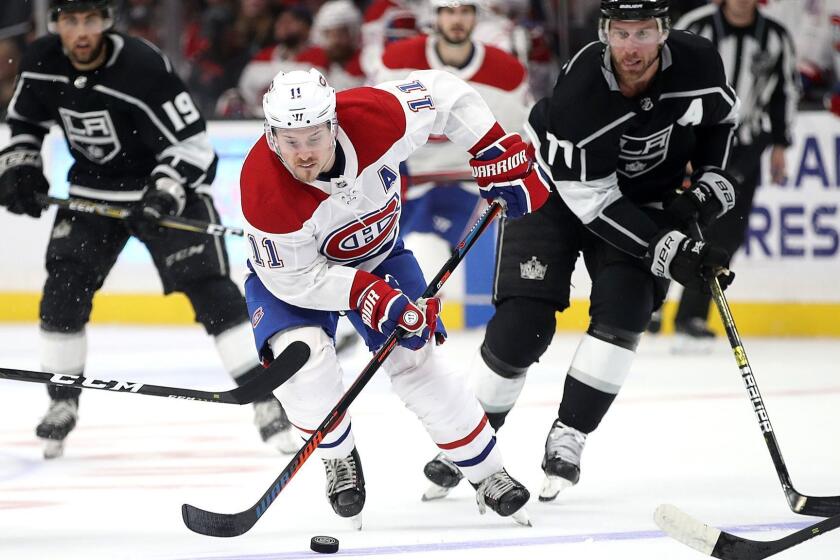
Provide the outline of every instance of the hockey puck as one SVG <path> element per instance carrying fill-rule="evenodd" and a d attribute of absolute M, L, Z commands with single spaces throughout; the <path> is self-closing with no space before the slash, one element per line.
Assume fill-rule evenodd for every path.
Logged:
<path fill-rule="evenodd" d="M 339 549 L 339 543 L 338 539 L 328 536 L 315 536 L 311 538 L 310 545 L 311 550 L 320 553 L 336 553 Z"/>

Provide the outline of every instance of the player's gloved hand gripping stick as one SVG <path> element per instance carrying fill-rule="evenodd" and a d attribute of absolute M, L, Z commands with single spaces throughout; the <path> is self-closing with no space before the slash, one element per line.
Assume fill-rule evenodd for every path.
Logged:
<path fill-rule="evenodd" d="M 131 211 L 127 208 L 75 198 L 63 199 L 37 193 L 36 198 L 43 206 L 54 205 L 81 213 L 89 213 L 116 219 L 127 220 L 131 217 Z M 242 237 L 244 233 L 242 229 L 180 217 L 170 216 L 165 216 L 159 219 L 159 225 L 173 229 L 216 236 L 233 235 Z"/>
<path fill-rule="evenodd" d="M 187 527 L 194 532 L 210 536 L 229 537 L 241 535 L 250 530 L 314 451 L 333 425 L 339 421 L 352 403 L 397 345 L 399 337 L 407 332 L 398 326 L 390 335 L 339 401 L 258 501 L 253 506 L 239 513 L 230 514 L 209 512 L 188 504 L 182 505 L 182 516 Z M 440 289 L 465 256 L 477 239 L 487 228 L 495 218 L 502 214 L 505 206 L 503 201 L 495 200 L 479 218 L 464 240 L 460 242 L 453 253 L 424 291 L 421 298 L 432 298 Z"/>
<path fill-rule="evenodd" d="M 479 187 L 481 196 L 489 201 L 501 199 L 506 203 L 506 213 L 508 218 L 517 218 L 540 208 L 547 200 L 550 192 L 547 179 L 542 176 L 532 157 L 533 151 L 522 139 L 519 134 L 512 133 L 504 136 L 478 152 L 469 162 L 472 169 L 473 176 Z"/>

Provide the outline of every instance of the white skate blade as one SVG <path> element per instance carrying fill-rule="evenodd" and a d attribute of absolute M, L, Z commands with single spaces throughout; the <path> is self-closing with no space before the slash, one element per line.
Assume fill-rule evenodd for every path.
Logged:
<path fill-rule="evenodd" d="M 42 439 L 45 445 L 43 453 L 43 457 L 48 460 L 58 458 L 63 455 L 64 445 L 64 440 L 60 440 Z"/>
<path fill-rule="evenodd" d="M 269 437 L 265 442 L 266 444 L 284 454 L 294 454 L 302 447 L 302 441 L 293 434 L 293 430 L 291 428 L 279 432 Z"/>
<path fill-rule="evenodd" d="M 697 354 L 704 354 L 710 352 L 714 347 L 716 338 L 701 338 L 689 336 L 681 333 L 675 333 L 671 349 L 671 354 L 682 354 L 686 355 Z"/>
<path fill-rule="evenodd" d="M 362 514 L 360 513 L 356 515 L 348 518 L 354 530 L 360 531 L 362 528 Z"/>
<path fill-rule="evenodd" d="M 514 513 L 510 517 L 518 524 L 524 526 L 531 527 L 533 526 L 530 519 L 529 515 L 524 506 Z"/>
<path fill-rule="evenodd" d="M 539 496 L 539 501 L 545 502 L 554 500 L 560 492 L 574 485 L 573 483 L 568 480 L 561 477 L 553 476 L 546 476 L 543 483 Z"/>
<path fill-rule="evenodd" d="M 423 495 L 421 499 L 423 501 L 431 501 L 441 499 L 447 496 L 452 489 L 440 486 L 432 483 L 428 488 Z"/>

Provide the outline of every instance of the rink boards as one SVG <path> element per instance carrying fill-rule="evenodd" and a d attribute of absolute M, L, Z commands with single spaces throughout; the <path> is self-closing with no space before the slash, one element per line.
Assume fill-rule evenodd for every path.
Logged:
<path fill-rule="evenodd" d="M 746 245 L 732 264 L 738 278 L 728 293 L 738 325 L 743 334 L 840 336 L 840 285 L 840 122 L 833 114 L 822 113 L 801 113 L 795 127 L 795 145 L 787 152 L 788 182 L 784 187 L 766 184 L 758 190 Z M 102 323 L 184 324 L 193 322 L 193 314 L 188 302 L 180 296 L 160 297 L 160 282 L 142 245 L 132 240 L 95 301 L 92 321 Z M 0 321 L 36 321 L 40 289 L 45 277 L 43 259 L 52 221 L 50 213 L 39 220 L 2 213 L 0 233 L 6 241 L 0 249 L 4 272 L 0 277 Z M 486 235 L 445 293 L 444 317 L 450 328 L 481 326 L 491 315 L 490 294 L 492 286 L 493 235 Z M 242 224 L 238 198 L 238 180 L 242 159 L 263 130 L 261 122 L 211 122 L 210 135 L 220 157 L 219 171 L 213 186 L 217 205 L 227 226 Z M 45 142 L 44 157 L 54 196 L 66 196 L 66 171 L 70 163 L 61 133 L 53 132 Z M 590 287 L 585 272 L 578 270 L 573 281 L 573 305 L 558 321 L 559 330 L 579 330 L 588 323 L 586 299 Z M 430 277 L 446 257 L 445 248 L 429 239 L 408 240 Z M 233 270 L 244 270 L 246 247 L 240 238 L 227 239 Z M 9 130 L 0 126 L 0 145 L 6 145 Z M 666 316 L 674 311 L 670 301 L 666 308 Z M 671 299 L 678 295 L 673 289 Z"/>

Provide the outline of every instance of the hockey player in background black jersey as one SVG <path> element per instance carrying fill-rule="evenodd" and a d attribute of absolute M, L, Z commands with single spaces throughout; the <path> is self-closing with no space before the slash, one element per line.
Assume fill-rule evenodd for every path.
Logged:
<path fill-rule="evenodd" d="M 167 59 L 148 42 L 109 31 L 114 13 L 110 0 L 51 0 L 49 18 L 51 34 L 32 43 L 23 57 L 14 95 L 7 110 L 12 142 L 0 154 L 0 204 L 15 213 L 39 217 L 42 210 L 35 193 L 47 193 L 49 186 L 41 165 L 40 147 L 52 123 L 61 126 L 74 161 L 68 176 L 71 196 L 129 206 L 133 214 L 128 222 L 58 209 L 46 255 L 47 277 L 40 306 L 41 362 L 44 370 L 64 374 L 82 374 L 86 355 L 85 326 L 89 319 L 94 293 L 99 289 L 131 234 L 137 237 L 149 249 L 166 293 L 183 292 L 192 304 L 197 320 L 213 338 L 225 367 L 238 384 L 244 383 L 262 371 L 254 351 L 244 297 L 229 276 L 228 256 L 220 238 L 160 229 L 156 220 L 162 216 L 180 216 L 217 223 L 219 219 L 209 192 L 218 161 L 205 130 L 205 122 Z M 64 439 L 77 423 L 80 389 L 49 385 L 50 407 L 35 432 L 46 441 L 45 458 L 61 456 Z M 255 404 L 255 420 L 263 439 L 286 453 L 298 448 L 281 404 L 270 394 Z"/>
<path fill-rule="evenodd" d="M 521 392 L 528 368 L 547 350 L 555 330 L 555 313 L 569 307 L 571 273 L 580 252 L 591 278 L 590 323 L 568 369 L 562 401 L 547 438 L 542 467 L 547 476 L 539 499 L 552 500 L 562 488 L 577 483 L 580 473 L 580 457 L 587 435 L 597 428 L 628 375 L 639 339 L 653 311 L 661 306 L 670 279 L 687 286 L 703 286 L 712 272 L 729 261 L 725 252 L 686 235 L 693 220 L 707 224 L 734 207 L 733 182 L 724 171 L 739 104 L 735 92 L 727 85 L 721 60 L 711 42 L 684 32 L 669 30 L 668 0 L 601 0 L 600 41 L 587 45 L 564 66 L 551 97 L 542 99 L 532 109 L 526 129 L 535 147 L 538 166 L 553 178 L 554 193 L 539 211 L 506 225 L 501 238 L 494 301 L 496 309 L 487 329 L 474 372 L 475 390 L 493 426 L 499 428 Z M 435 484 L 424 497 L 439 497 L 459 481 L 459 473 L 444 455 L 426 465 L 426 476 Z M 682 195 L 677 195 L 688 162 L 695 170 L 690 188 Z M 732 274 L 719 276 L 722 286 L 730 284 Z"/>

